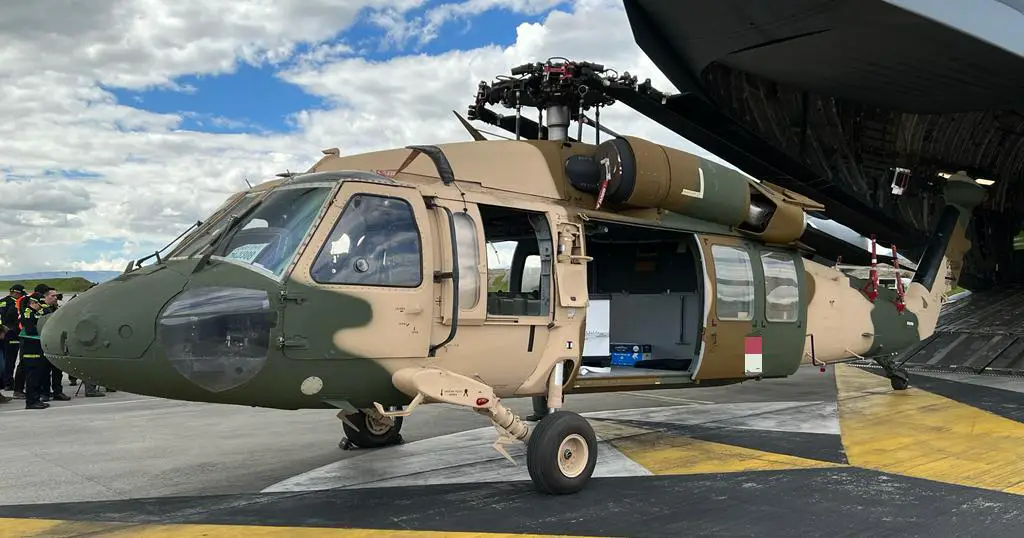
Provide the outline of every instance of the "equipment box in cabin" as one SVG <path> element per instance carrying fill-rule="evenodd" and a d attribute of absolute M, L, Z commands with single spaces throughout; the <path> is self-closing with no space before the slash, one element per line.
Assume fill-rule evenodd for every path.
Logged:
<path fill-rule="evenodd" d="M 609 346 L 612 365 L 621 366 L 634 366 L 636 362 L 641 361 L 653 360 L 651 344 L 625 343 L 611 343 Z"/>

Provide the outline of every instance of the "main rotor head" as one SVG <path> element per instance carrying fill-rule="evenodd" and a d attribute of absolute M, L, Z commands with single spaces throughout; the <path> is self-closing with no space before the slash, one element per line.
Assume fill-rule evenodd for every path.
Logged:
<path fill-rule="evenodd" d="M 604 88 L 613 83 L 619 86 L 636 86 L 636 78 L 627 72 L 622 75 L 600 64 L 584 61 L 573 61 L 560 57 L 553 57 L 544 62 L 527 63 L 513 68 L 510 75 L 499 75 L 492 83 L 480 82 L 475 100 L 468 108 L 468 120 L 479 120 L 507 129 L 520 137 L 557 140 L 571 140 L 568 136 L 569 121 L 578 121 L 582 135 L 582 125 L 587 124 L 599 129 L 599 108 L 614 104 L 616 100 L 605 92 Z M 516 111 L 515 120 L 507 122 L 505 118 L 486 108 L 494 103 Z M 538 119 L 536 123 L 521 117 L 523 107 L 538 109 Z M 590 109 L 596 109 L 596 121 L 591 120 L 583 114 Z M 542 115 L 547 113 L 547 124 L 545 129 Z"/>

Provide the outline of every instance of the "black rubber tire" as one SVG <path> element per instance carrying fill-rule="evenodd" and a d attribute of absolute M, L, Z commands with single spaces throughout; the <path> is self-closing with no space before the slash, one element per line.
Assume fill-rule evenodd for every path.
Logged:
<path fill-rule="evenodd" d="M 367 422 L 367 416 L 364 412 L 360 411 L 359 412 L 348 416 L 348 420 L 358 427 L 359 431 L 355 430 L 345 423 L 343 423 L 344 432 L 349 441 L 356 446 L 363 448 L 377 448 L 401 443 L 401 437 L 400 432 L 403 422 L 403 417 L 394 417 L 394 425 L 383 433 L 378 434 L 371 431 Z"/>
<path fill-rule="evenodd" d="M 890 378 L 891 386 L 894 390 L 900 391 L 905 390 L 909 387 L 909 379 L 907 373 L 903 371 L 898 371 L 898 373 L 902 373 L 902 375 L 895 375 Z"/>
<path fill-rule="evenodd" d="M 572 494 L 582 490 L 591 477 L 596 466 L 598 451 L 596 434 L 587 420 L 578 414 L 565 411 L 558 411 L 543 418 L 532 432 L 527 449 L 527 467 L 535 488 L 542 493 L 556 495 Z M 562 473 L 559 466 L 560 453 L 559 448 L 564 439 L 575 434 L 583 438 L 589 454 L 583 471 L 574 477 L 569 477 Z"/>

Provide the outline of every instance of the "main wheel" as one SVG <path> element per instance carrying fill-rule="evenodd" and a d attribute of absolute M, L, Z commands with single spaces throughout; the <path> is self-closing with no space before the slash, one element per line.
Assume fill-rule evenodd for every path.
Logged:
<path fill-rule="evenodd" d="M 352 429 L 347 423 L 343 423 L 343 428 L 346 436 L 351 443 L 362 448 L 376 448 L 401 443 L 400 432 L 404 417 L 394 417 L 394 425 L 389 425 L 385 422 L 372 418 L 363 411 L 360 411 L 347 417 L 359 430 Z"/>
<path fill-rule="evenodd" d="M 593 473 L 597 459 L 597 441 L 595 432 L 587 420 L 578 414 L 564 411 L 558 411 L 543 418 L 532 433 L 527 448 L 527 465 L 530 476 L 537 490 L 544 493 L 561 495 L 575 493 L 583 489 Z"/>

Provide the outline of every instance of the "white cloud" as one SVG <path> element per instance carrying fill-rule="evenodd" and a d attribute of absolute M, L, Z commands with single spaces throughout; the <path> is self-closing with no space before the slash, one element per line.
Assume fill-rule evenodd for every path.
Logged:
<path fill-rule="evenodd" d="M 409 27 L 405 12 L 422 4 L 422 0 L 267 0 L 247 2 L 214 1 L 102 0 L 80 4 L 41 0 L 11 3 L 0 22 L 0 39 L 7 44 L 0 56 L 0 202 L 0 267 L 6 272 L 25 272 L 50 268 L 123 268 L 129 259 L 160 247 L 250 181 L 257 184 L 286 169 L 303 170 L 318 159 L 321 148 L 339 146 L 347 153 L 420 143 L 469 139 L 450 111 L 464 112 L 481 80 L 490 81 L 516 65 L 557 56 L 594 61 L 650 79 L 659 90 L 675 91 L 635 44 L 620 1 L 578 0 L 570 12 L 554 11 L 540 24 L 520 24 L 515 45 L 505 48 L 495 46 L 431 56 L 415 54 L 379 63 L 351 57 L 351 45 L 325 42 L 352 23 L 361 6 L 382 9 L 400 25 Z M 292 118 L 300 130 L 293 134 L 213 134 L 185 131 L 178 114 L 158 114 L 139 109 L 134 101 L 119 103 L 102 85 L 137 88 L 174 85 L 174 76 L 227 72 L 239 61 L 276 63 L 292 56 L 299 39 L 314 44 L 301 61 L 281 70 L 280 77 L 324 98 L 334 109 L 305 111 Z M 470 17 L 496 5 L 534 14 L 554 3 L 542 0 L 471 0 L 425 11 L 416 40 L 428 39 L 443 21 Z M 612 128 L 692 151 L 696 147 L 621 105 L 602 111 L 602 122 Z M 88 171 L 101 178 L 68 179 L 43 173 L 56 170 Z M 82 252 L 83 241 L 120 245 L 107 251 Z M 203 121 L 232 121 L 204 115 Z M 136 249 L 125 253 L 122 243 Z"/>

